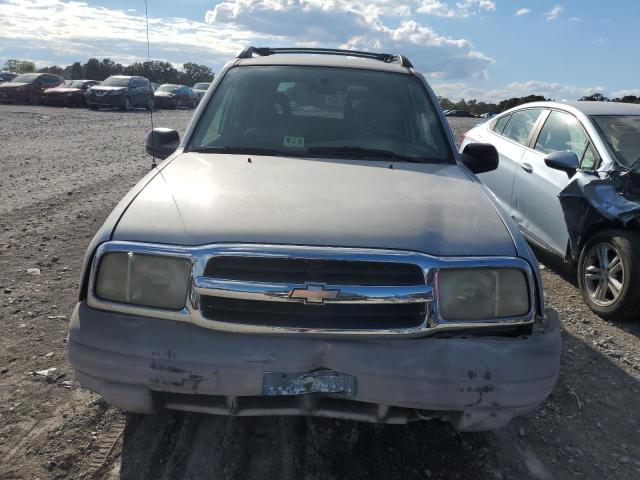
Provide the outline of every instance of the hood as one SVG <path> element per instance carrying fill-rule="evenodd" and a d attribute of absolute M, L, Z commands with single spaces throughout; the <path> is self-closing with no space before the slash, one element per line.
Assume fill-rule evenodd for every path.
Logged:
<path fill-rule="evenodd" d="M 0 83 L 0 88 L 19 88 L 30 84 L 26 83 L 20 82 L 3 82 L 5 83 Z"/>
<path fill-rule="evenodd" d="M 74 93 L 79 92 L 82 90 L 78 88 L 62 87 L 55 87 L 53 88 L 48 89 L 43 93 Z"/>
<path fill-rule="evenodd" d="M 505 225 L 481 187 L 475 183 L 456 165 L 420 164 L 397 164 L 390 170 L 389 162 L 329 160 L 252 156 L 250 164 L 245 155 L 229 155 L 188 153 L 179 156 L 169 164 L 142 190 L 125 211 L 114 232 L 113 240 L 134 241 L 182 245 L 200 245 L 220 242 L 377 248 L 415 251 L 444 256 L 471 255 L 488 256 L 516 254 L 514 243 Z"/>
<path fill-rule="evenodd" d="M 176 96 L 176 93 L 170 92 L 159 91 L 155 91 L 154 94 L 154 96 L 159 97 L 167 97 L 167 98 Z"/>
<path fill-rule="evenodd" d="M 126 87 L 108 86 L 104 86 L 100 85 L 99 86 L 95 86 L 90 88 L 90 90 L 99 91 L 120 91 L 125 90 L 128 88 Z"/>

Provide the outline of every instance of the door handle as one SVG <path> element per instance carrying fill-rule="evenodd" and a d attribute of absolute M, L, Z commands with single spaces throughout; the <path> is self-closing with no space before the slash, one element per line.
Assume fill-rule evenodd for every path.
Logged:
<path fill-rule="evenodd" d="M 533 169 L 532 166 L 528 163 L 522 163 L 521 166 L 522 170 L 523 170 L 528 173 L 532 173 Z"/>

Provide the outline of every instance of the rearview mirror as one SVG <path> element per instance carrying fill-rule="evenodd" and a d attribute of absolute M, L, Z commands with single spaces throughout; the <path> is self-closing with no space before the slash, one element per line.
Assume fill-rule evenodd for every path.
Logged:
<path fill-rule="evenodd" d="M 563 171 L 570 175 L 573 175 L 579 166 L 579 162 L 576 154 L 571 151 L 559 151 L 548 154 L 544 157 L 544 161 L 547 166 L 551 168 Z"/>
<path fill-rule="evenodd" d="M 146 152 L 156 158 L 165 159 L 171 155 L 178 147 L 180 142 L 179 134 L 176 130 L 167 128 L 155 128 L 149 132 L 146 138 Z"/>
<path fill-rule="evenodd" d="M 475 174 L 483 173 L 495 170 L 498 168 L 499 160 L 499 156 L 495 147 L 491 144 L 479 143 L 471 143 L 466 146 L 461 156 L 465 166 Z"/>

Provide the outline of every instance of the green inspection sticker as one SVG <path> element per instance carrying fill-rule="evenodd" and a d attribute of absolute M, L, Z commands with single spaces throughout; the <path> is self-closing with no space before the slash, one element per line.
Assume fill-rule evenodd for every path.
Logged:
<path fill-rule="evenodd" d="M 304 137 L 286 136 L 285 135 L 283 145 L 284 147 L 293 148 L 304 148 L 304 143 L 305 139 Z"/>

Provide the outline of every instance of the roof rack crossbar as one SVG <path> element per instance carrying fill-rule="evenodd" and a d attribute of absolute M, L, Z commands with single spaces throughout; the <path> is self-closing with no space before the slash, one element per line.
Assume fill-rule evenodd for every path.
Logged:
<path fill-rule="evenodd" d="M 276 54 L 295 54 L 304 53 L 333 55 L 348 56 L 372 59 L 388 63 L 398 62 L 402 67 L 409 68 L 413 68 L 412 64 L 405 56 L 397 54 L 391 54 L 339 49 L 298 47 L 282 48 L 258 47 L 250 46 L 245 49 L 239 54 L 237 58 L 242 59 L 252 58 L 254 54 L 260 56 L 268 56 Z"/>

